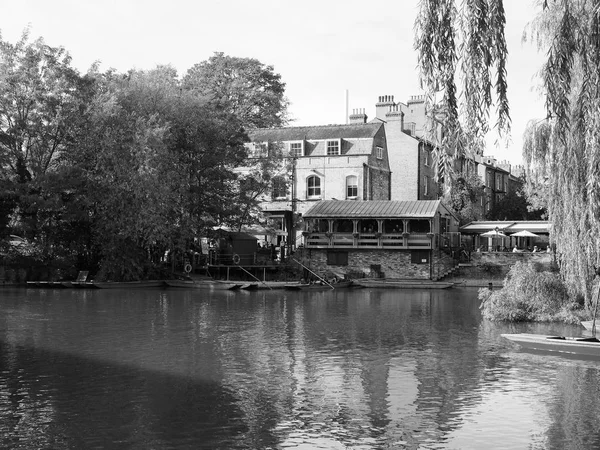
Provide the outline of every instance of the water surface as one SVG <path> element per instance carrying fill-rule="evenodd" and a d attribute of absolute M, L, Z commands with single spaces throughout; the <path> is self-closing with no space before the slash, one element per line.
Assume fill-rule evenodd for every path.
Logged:
<path fill-rule="evenodd" d="M 133 449 L 484 449 L 600 449 L 600 397 L 598 380 L 600 363 L 523 352 L 499 335 L 506 332 L 582 334 L 580 327 L 552 324 L 520 326 L 482 321 L 476 289 L 417 290 L 355 289 L 312 293 L 280 291 L 237 292 L 204 290 L 56 290 L 7 288 L 0 290 L 0 444 L 3 448 L 88 449 L 100 448 Z"/>

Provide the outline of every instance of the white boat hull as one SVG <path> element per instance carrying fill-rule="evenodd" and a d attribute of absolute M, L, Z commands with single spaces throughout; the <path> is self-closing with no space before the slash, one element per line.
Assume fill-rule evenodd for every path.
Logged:
<path fill-rule="evenodd" d="M 600 341 L 592 337 L 576 337 L 552 336 L 522 333 L 524 334 L 502 334 L 502 337 L 512 341 L 526 349 L 567 354 L 581 356 L 600 358 Z"/>

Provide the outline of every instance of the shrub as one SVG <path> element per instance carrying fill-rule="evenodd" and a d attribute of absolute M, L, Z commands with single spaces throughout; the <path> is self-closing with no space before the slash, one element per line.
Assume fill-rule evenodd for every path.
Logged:
<path fill-rule="evenodd" d="M 557 273 L 552 271 L 545 271 L 538 265 L 518 261 L 510 270 L 504 281 L 504 287 L 499 291 L 480 290 L 479 295 L 482 313 L 485 318 L 492 320 L 521 321 L 559 321 L 577 323 L 580 319 L 577 312 L 582 306 L 570 300 L 565 286 Z"/>

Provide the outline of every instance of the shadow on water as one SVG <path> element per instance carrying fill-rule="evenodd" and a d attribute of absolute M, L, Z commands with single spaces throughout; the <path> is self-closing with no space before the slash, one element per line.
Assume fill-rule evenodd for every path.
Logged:
<path fill-rule="evenodd" d="M 596 445 L 599 425 L 585 419 L 600 414 L 598 369 L 555 359 L 536 359 L 521 354 L 500 336 L 510 326 L 482 321 L 475 290 L 455 289 L 446 292 L 403 290 L 398 291 L 361 289 L 326 293 L 271 291 L 213 293 L 193 291 L 102 292 L 9 292 L 0 299 L 0 445 L 7 448 L 66 449 L 93 448 L 164 449 L 395 448 L 564 448 L 568 441 Z M 577 430 L 584 431 L 587 437 L 577 437 Z"/>
<path fill-rule="evenodd" d="M 235 395 L 219 383 L 110 363 L 59 352 L 0 342 L 0 383 L 2 390 L 0 401 L 0 441 L 4 448 L 52 448 L 71 449 L 94 448 L 252 448 L 246 440 L 248 428 L 242 413 L 236 405 Z"/>

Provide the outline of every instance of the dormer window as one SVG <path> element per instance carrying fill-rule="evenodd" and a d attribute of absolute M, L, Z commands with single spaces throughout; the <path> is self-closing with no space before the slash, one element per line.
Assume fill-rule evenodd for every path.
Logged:
<path fill-rule="evenodd" d="M 295 157 L 299 157 L 304 156 L 304 141 L 294 141 L 289 143 L 289 152 L 290 156 Z"/>
<path fill-rule="evenodd" d="M 341 142 L 340 138 L 335 140 L 329 140 L 326 142 L 327 146 L 327 155 L 329 156 L 336 155 L 340 155 L 341 153 Z"/>
<path fill-rule="evenodd" d="M 255 142 L 251 143 L 250 148 L 249 157 L 255 158 L 259 158 L 267 156 L 269 147 L 268 142 Z"/>

